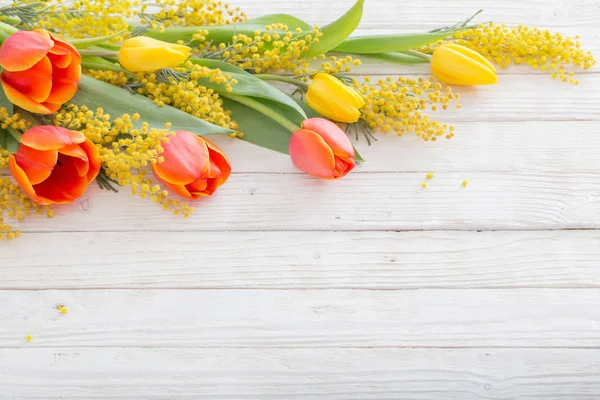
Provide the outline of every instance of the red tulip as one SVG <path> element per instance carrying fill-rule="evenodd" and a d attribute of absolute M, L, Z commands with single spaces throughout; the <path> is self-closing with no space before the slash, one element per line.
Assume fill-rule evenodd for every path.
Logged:
<path fill-rule="evenodd" d="M 14 104 L 30 112 L 41 114 L 51 114 L 55 112 L 76 93 L 81 73 L 81 57 L 75 47 L 44 30 L 18 31 L 7 38 L 0 48 L 0 65 L 3 69 L 0 78 L 6 97 Z"/>
<path fill-rule="evenodd" d="M 160 155 L 165 160 L 152 165 L 154 176 L 166 187 L 179 196 L 190 199 L 196 199 L 213 194 L 215 190 L 227 180 L 231 171 L 229 160 L 221 150 L 211 142 L 204 138 L 185 131 L 176 131 L 174 136 L 169 136 L 167 143 L 163 144 L 164 151 Z"/>
<path fill-rule="evenodd" d="M 17 152 L 9 157 L 8 163 L 12 176 L 29 197 L 38 204 L 44 205 L 69 203 L 83 194 L 89 183 L 95 179 L 100 169 L 100 159 L 98 150 L 94 144 L 87 139 L 83 133 L 69 130 L 61 127 L 49 126 L 36 126 L 23 134 L 21 138 L 21 144 Z"/>
<path fill-rule="evenodd" d="M 299 169 L 313 176 L 324 179 L 335 180 L 343 177 L 355 167 L 354 154 L 354 149 L 346 133 L 334 123 L 328 120 L 320 118 L 310 118 L 302 122 L 302 128 L 293 132 L 289 146 L 289 151 L 292 162 Z"/>

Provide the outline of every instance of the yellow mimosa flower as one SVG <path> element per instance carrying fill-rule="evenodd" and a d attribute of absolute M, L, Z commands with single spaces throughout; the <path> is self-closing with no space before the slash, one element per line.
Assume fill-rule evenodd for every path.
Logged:
<path fill-rule="evenodd" d="M 325 73 L 319 73 L 314 78 L 308 89 L 305 100 L 308 105 L 314 110 L 323 116 L 334 121 L 346 123 L 354 123 L 360 118 L 360 108 L 364 106 L 365 102 L 363 98 L 352 88 L 348 86 L 332 75 Z"/>
<path fill-rule="evenodd" d="M 148 37 L 140 36 L 128 39 L 124 41 L 118 53 L 118 60 L 122 67 L 132 72 L 143 72 L 155 71 L 164 68 L 168 68 L 175 67 L 181 64 L 189 57 L 191 50 L 188 46 L 164 42 Z"/>
<path fill-rule="evenodd" d="M 455 44 L 447 44 L 436 48 L 432 55 L 431 68 L 433 75 L 437 78 L 449 84 L 462 85 L 481 85 L 494 84 L 498 82 L 494 66 L 480 54 L 466 47 Z"/>

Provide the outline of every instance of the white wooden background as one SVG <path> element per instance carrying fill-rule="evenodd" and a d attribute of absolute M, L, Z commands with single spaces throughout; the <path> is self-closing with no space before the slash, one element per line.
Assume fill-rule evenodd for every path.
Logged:
<path fill-rule="evenodd" d="M 230 156 L 235 173 L 217 195 L 197 204 L 197 213 L 189 220 L 179 219 L 124 192 L 116 195 L 92 187 L 79 202 L 58 210 L 56 219 L 31 219 L 23 224 L 24 236 L 15 242 L 0 242 L 0 399 L 460 399 L 600 399 L 600 113 L 600 74 L 595 70 L 579 75 L 580 87 L 564 84 L 524 67 L 501 71 L 500 85 L 462 91 L 464 108 L 437 116 L 456 125 L 458 137 L 431 145 L 412 137 L 383 137 L 376 145 L 356 144 L 368 161 L 338 183 L 317 181 L 295 171 L 287 157 L 223 137 L 216 141 Z M 402 32 L 453 23 L 483 7 L 483 20 L 538 26 L 581 35 L 584 46 L 600 52 L 597 28 L 600 12 L 599 0 L 480 0 L 400 2 L 396 0 L 368 0 L 360 33 Z M 352 4 L 352 0 L 294 0 L 276 3 L 265 0 L 239 0 L 250 16 L 285 11 L 322 26 Z M 427 74 L 427 67 L 370 64 L 355 70 L 359 74 Z M 421 184 L 430 170 L 436 175 L 423 190 Z M 66 305 L 70 313 L 62 316 L 55 306 Z"/>

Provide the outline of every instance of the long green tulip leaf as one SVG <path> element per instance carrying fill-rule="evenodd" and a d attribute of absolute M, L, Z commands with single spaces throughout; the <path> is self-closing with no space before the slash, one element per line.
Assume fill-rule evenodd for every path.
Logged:
<path fill-rule="evenodd" d="M 418 64 L 429 63 L 429 61 L 423 58 L 417 57 L 411 55 L 400 53 L 396 53 L 391 52 L 387 53 L 371 54 L 362 55 L 361 60 L 370 59 L 376 59 L 388 62 L 403 64 Z"/>
<path fill-rule="evenodd" d="M 363 36 L 353 37 L 346 40 L 331 51 L 337 52 L 363 54 L 373 54 L 405 51 L 417 48 L 442 39 L 453 34 L 455 31 L 445 31 L 443 32 L 414 33 L 398 34 Z"/>
<path fill-rule="evenodd" d="M 232 94 L 251 97 L 268 105 L 273 104 L 280 104 L 292 112 L 296 119 L 306 119 L 306 115 L 303 109 L 283 92 L 275 87 L 264 81 L 231 64 L 222 61 L 201 59 L 190 59 L 193 63 L 213 69 L 219 69 L 230 74 L 233 78 L 237 80 L 236 84 L 232 85 Z M 203 86 L 210 88 L 221 94 L 226 95 L 230 93 L 225 90 L 225 85 L 209 81 L 206 77 L 199 80 Z"/>
<path fill-rule="evenodd" d="M 243 134 L 242 140 L 275 151 L 288 155 L 288 149 L 291 132 L 273 120 L 254 110 L 233 100 L 222 98 L 224 108 L 232 112 L 232 118 L 239 124 L 239 129 Z"/>
<path fill-rule="evenodd" d="M 141 116 L 138 125 L 145 121 L 152 128 L 165 129 L 165 123 L 170 122 L 172 130 L 185 130 L 201 136 L 208 135 L 231 134 L 231 130 L 209 123 L 173 107 L 167 106 L 159 107 L 152 100 L 140 95 L 134 94 L 126 90 L 84 75 L 82 75 L 78 90 L 71 102 L 80 106 L 84 105 L 90 109 L 101 108 L 107 113 L 114 117 L 119 117 L 124 113 L 132 114 L 137 113 Z"/>
<path fill-rule="evenodd" d="M 0 147 L 5 149 L 12 153 L 16 152 L 19 146 L 19 141 L 15 139 L 13 135 L 9 132 L 8 128 L 4 129 L 0 127 Z M 9 115 L 13 114 L 14 107 L 12 103 L 7 98 L 2 87 L 0 85 L 0 107 L 5 108 Z"/>
<path fill-rule="evenodd" d="M 237 26 L 243 26 L 252 24 L 257 25 L 262 25 L 263 27 L 260 31 L 264 30 L 264 26 L 279 23 L 287 25 L 289 31 L 294 32 L 295 28 L 300 28 L 304 31 L 310 31 L 314 28 L 307 23 L 291 15 L 287 14 L 271 14 L 247 20 Z"/>
<path fill-rule="evenodd" d="M 319 39 L 318 43 L 313 43 L 304 55 L 307 56 L 316 56 L 332 50 L 343 43 L 357 27 L 362 17 L 363 7 L 364 0 L 358 0 L 353 7 L 337 20 L 325 26 L 320 29 L 323 34 Z"/>
<path fill-rule="evenodd" d="M 90 47 L 102 44 L 122 34 L 124 31 L 120 31 L 113 34 L 99 37 L 87 38 L 67 39 L 68 42 L 74 46 L 79 49 L 86 49 Z"/>

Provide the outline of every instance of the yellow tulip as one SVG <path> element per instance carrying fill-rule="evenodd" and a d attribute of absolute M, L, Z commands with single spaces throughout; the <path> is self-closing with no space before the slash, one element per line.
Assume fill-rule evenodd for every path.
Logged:
<path fill-rule="evenodd" d="M 456 44 L 447 44 L 438 47 L 434 50 L 431 61 L 431 69 L 434 76 L 439 79 L 449 84 L 462 85 L 481 85 L 494 84 L 498 82 L 494 66 L 480 54 L 466 47 Z"/>
<path fill-rule="evenodd" d="M 143 72 L 155 71 L 164 68 L 168 68 L 175 67 L 181 64 L 189 57 L 191 50 L 188 46 L 164 42 L 148 37 L 140 36 L 128 39 L 124 41 L 118 53 L 118 60 L 122 67 L 132 72 Z"/>
<path fill-rule="evenodd" d="M 360 109 L 365 103 L 363 98 L 351 88 L 332 75 L 325 73 L 319 73 L 314 78 L 308 89 L 305 100 L 308 105 L 314 110 L 323 116 L 334 121 L 346 123 L 354 123 L 360 118 Z"/>

